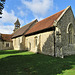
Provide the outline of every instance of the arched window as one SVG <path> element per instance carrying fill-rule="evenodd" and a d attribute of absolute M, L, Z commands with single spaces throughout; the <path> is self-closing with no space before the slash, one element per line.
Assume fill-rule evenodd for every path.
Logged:
<path fill-rule="evenodd" d="M 37 37 L 35 37 L 35 41 L 34 42 L 35 46 L 37 46 Z"/>
<path fill-rule="evenodd" d="M 68 41 L 69 39 L 69 44 L 72 44 L 73 42 L 74 31 L 73 28 L 72 24 L 70 24 L 68 30 L 68 39 L 69 37 Z"/>
<path fill-rule="evenodd" d="M 29 41 L 29 50 L 31 50 L 31 43 Z"/>

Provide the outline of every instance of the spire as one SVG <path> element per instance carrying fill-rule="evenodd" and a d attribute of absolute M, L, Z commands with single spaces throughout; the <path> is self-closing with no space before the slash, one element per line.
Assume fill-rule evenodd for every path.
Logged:
<path fill-rule="evenodd" d="M 13 24 L 17 25 L 20 25 L 19 19 L 17 18 L 16 22 Z"/>
<path fill-rule="evenodd" d="M 15 23 L 14 22 L 15 27 L 13 31 L 15 32 L 16 30 L 20 28 L 20 23 L 18 17 Z"/>

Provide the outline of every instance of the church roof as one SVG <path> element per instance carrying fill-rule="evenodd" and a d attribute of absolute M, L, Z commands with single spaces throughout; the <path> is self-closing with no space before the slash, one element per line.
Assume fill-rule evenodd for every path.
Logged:
<path fill-rule="evenodd" d="M 12 38 L 14 38 L 22 35 L 26 33 L 27 31 L 28 30 L 37 22 L 39 21 L 37 19 L 31 22 L 26 25 L 25 25 L 14 32 Z"/>
<path fill-rule="evenodd" d="M 11 36 L 12 38 L 12 34 L 1 34 L 1 38 L 4 42 L 5 41 L 11 42 L 12 41 Z"/>
<path fill-rule="evenodd" d="M 53 25 L 54 21 L 56 21 L 59 17 L 64 11 L 65 9 L 55 14 L 44 19 L 36 23 L 31 29 L 27 31 L 25 35 L 31 34 L 45 29 L 55 26 Z"/>

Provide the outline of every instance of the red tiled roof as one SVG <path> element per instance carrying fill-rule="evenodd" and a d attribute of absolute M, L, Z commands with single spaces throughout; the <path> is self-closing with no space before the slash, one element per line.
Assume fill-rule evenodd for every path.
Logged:
<path fill-rule="evenodd" d="M 55 20 L 59 19 L 58 18 L 62 13 L 65 9 L 55 14 L 44 19 L 38 22 L 28 31 L 27 31 L 25 35 L 29 34 L 42 30 L 52 27 Z"/>
<path fill-rule="evenodd" d="M 1 38 L 4 42 L 5 41 L 11 42 L 12 41 L 11 36 L 12 38 L 12 34 L 1 34 Z"/>
<path fill-rule="evenodd" d="M 31 22 L 26 25 L 25 25 L 14 32 L 12 38 L 14 38 L 22 35 L 27 32 L 28 29 L 32 27 L 30 26 L 33 26 L 38 20 L 37 19 Z"/>

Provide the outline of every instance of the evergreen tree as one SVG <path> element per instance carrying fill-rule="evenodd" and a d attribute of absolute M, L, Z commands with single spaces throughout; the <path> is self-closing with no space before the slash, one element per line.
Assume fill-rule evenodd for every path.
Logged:
<path fill-rule="evenodd" d="M 0 0 L 0 15 L 2 15 L 2 10 L 4 9 L 4 5 L 6 0 Z M 0 18 L 2 18 L 1 16 Z"/>

